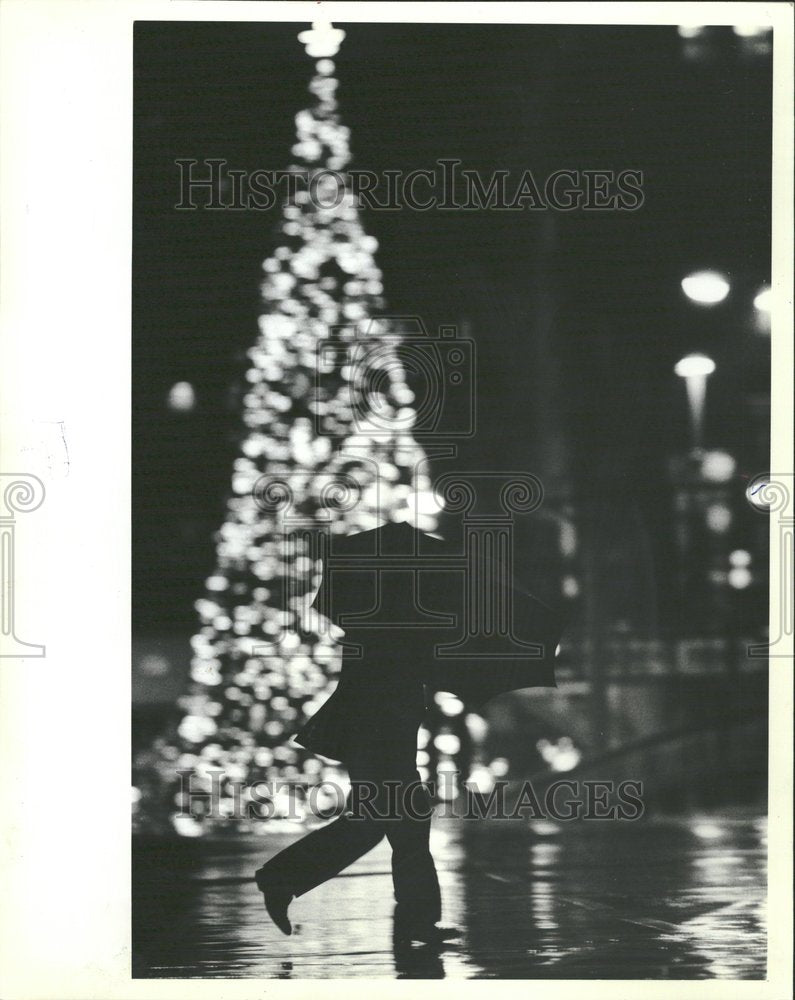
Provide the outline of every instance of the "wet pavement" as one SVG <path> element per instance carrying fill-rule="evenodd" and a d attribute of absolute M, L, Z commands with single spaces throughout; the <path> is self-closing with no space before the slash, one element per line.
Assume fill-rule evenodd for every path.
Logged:
<path fill-rule="evenodd" d="M 384 842 L 341 875 L 290 904 L 295 935 L 286 938 L 270 923 L 251 877 L 254 869 L 296 837 L 288 831 L 228 840 L 135 841 L 134 848 L 133 976 L 151 978 L 298 978 L 715 979 L 763 979 L 766 971 L 765 903 L 766 844 L 763 818 L 715 814 L 688 818 L 566 823 L 435 819 L 431 838 L 444 899 L 444 923 L 462 928 L 462 938 L 442 951 L 421 946 L 395 951 L 392 944 L 392 907 L 388 844 Z"/>

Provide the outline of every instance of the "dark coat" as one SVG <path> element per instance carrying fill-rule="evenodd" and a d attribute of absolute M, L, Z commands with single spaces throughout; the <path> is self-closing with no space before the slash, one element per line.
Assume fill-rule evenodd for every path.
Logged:
<path fill-rule="evenodd" d="M 491 658 L 488 641 L 473 657 L 471 643 L 459 657 L 440 647 L 453 645 L 464 635 L 466 580 L 460 549 L 403 523 L 389 523 L 373 530 L 334 539 L 329 559 L 325 561 L 321 586 L 313 606 L 344 630 L 342 667 L 337 688 L 324 705 L 295 735 L 294 742 L 324 756 L 343 761 L 360 747 L 416 737 L 428 694 L 441 689 L 457 693 L 472 710 L 501 692 L 530 686 L 555 686 L 553 660 L 561 629 L 556 614 L 513 581 L 513 600 L 518 638 L 541 643 L 541 654 Z"/>

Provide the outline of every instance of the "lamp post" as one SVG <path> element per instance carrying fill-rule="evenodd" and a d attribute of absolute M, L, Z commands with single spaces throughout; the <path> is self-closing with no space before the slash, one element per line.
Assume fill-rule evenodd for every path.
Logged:
<path fill-rule="evenodd" d="M 681 358 L 674 367 L 675 373 L 684 380 L 689 404 L 691 431 L 691 446 L 687 453 L 672 457 L 668 468 L 673 488 L 675 542 L 677 553 L 677 584 L 681 601 L 680 618 L 684 632 L 700 638 L 708 636 L 725 640 L 730 626 L 728 599 L 728 558 L 734 514 L 730 485 L 737 465 L 731 454 L 716 450 L 706 451 L 703 446 L 703 427 L 707 380 L 716 368 L 714 361 L 704 354 L 694 353 Z M 729 665 L 730 658 L 727 651 L 724 661 Z"/>
<path fill-rule="evenodd" d="M 710 375 L 715 371 L 715 362 L 704 354 L 694 353 L 683 357 L 674 367 L 675 373 L 684 379 L 689 403 L 691 427 L 692 453 L 698 456 L 703 450 L 703 427 L 707 380 Z"/>

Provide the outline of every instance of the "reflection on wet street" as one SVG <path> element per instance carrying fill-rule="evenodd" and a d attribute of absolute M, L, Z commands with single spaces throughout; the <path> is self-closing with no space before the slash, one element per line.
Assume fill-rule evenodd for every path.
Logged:
<path fill-rule="evenodd" d="M 444 900 L 444 923 L 462 928 L 462 938 L 440 952 L 422 945 L 394 952 L 391 934 L 392 910 L 389 850 L 386 841 L 336 879 L 294 901 L 290 910 L 296 933 L 286 938 L 269 922 L 251 876 L 255 868 L 296 836 L 288 832 L 228 841 L 135 841 L 133 851 L 133 937 L 136 977 L 205 978 L 355 978 L 760 979 L 765 977 L 766 828 L 762 818 L 711 815 L 684 819 L 643 819 L 637 822 L 529 823 L 510 820 L 470 821 L 435 819 L 432 839 Z"/>

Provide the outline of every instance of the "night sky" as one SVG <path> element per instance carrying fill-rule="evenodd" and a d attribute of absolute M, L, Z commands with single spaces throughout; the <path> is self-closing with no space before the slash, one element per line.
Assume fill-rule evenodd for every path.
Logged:
<path fill-rule="evenodd" d="M 459 469 L 547 469 L 552 438 L 576 497 L 598 498 L 621 525 L 628 511 L 656 552 L 656 573 L 666 574 L 665 458 L 688 445 L 685 391 L 671 368 L 683 353 L 702 349 L 717 361 L 708 403 L 707 443 L 730 451 L 750 474 L 765 470 L 764 434 L 753 430 L 748 398 L 768 389 L 770 341 L 751 329 L 752 296 L 770 277 L 771 57 L 747 53 L 728 28 L 715 29 L 705 57 L 688 60 L 675 28 L 344 24 L 347 36 L 336 58 L 341 119 L 352 131 L 353 167 L 372 171 L 430 169 L 445 156 L 486 174 L 507 169 L 514 184 L 527 168 L 541 181 L 555 169 L 641 169 L 646 203 L 637 212 L 364 211 L 364 226 L 377 240 L 389 310 L 422 316 L 429 330 L 455 323 L 477 341 L 478 433 L 461 446 Z M 135 32 L 133 342 L 133 430 L 134 628 L 140 633 L 192 627 L 194 602 L 213 563 L 212 533 L 221 523 L 239 427 L 236 399 L 257 329 L 261 261 L 273 250 L 278 211 L 179 211 L 179 157 L 225 158 L 231 168 L 279 170 L 291 163 L 295 113 L 307 104 L 312 63 L 295 38 L 301 24 L 138 22 Z M 685 273 L 704 267 L 721 269 L 732 277 L 732 293 L 723 305 L 707 311 L 687 302 L 678 285 Z M 173 413 L 166 404 L 169 387 L 182 379 L 194 384 L 198 403 L 191 413 Z"/>

